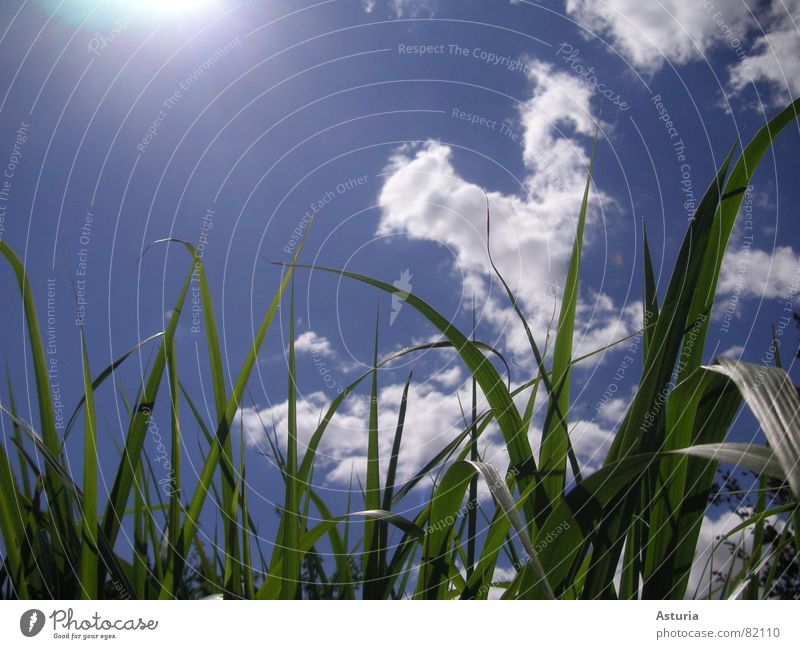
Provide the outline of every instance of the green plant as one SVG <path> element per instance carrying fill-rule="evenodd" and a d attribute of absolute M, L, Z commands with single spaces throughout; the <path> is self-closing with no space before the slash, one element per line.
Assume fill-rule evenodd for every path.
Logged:
<path fill-rule="evenodd" d="M 302 241 L 288 265 L 232 386 L 225 383 L 212 300 L 200 255 L 182 241 L 192 260 L 164 333 L 145 339 L 92 379 L 86 340 L 81 338 L 84 397 L 69 421 L 65 436 L 83 416 L 84 469 L 80 484 L 74 481 L 56 428 L 34 300 L 22 263 L 3 241 L 0 250 L 16 275 L 22 297 L 33 363 L 39 418 L 36 428 L 18 417 L 10 380 L 7 404 L 0 407 L 10 422 L 16 459 L 0 444 L 0 524 L 4 553 L 0 587 L 6 597 L 32 598 L 119 597 L 157 598 L 223 596 L 236 598 L 362 597 L 487 598 L 492 585 L 502 588 L 504 598 L 683 598 L 718 460 L 733 462 L 789 483 L 793 496 L 778 508 L 767 509 L 763 502 L 739 528 L 758 528 L 768 515 L 786 516 L 783 542 L 800 547 L 797 462 L 800 452 L 797 396 L 783 371 L 722 362 L 704 368 L 702 354 L 722 260 L 744 192 L 772 139 L 796 118 L 797 101 L 764 126 L 732 166 L 732 151 L 707 191 L 690 224 L 663 301 L 658 301 L 646 237 L 644 257 L 645 351 L 641 381 L 602 468 L 588 476 L 581 475 L 569 436 L 571 369 L 583 360 L 572 353 L 585 217 L 591 183 L 590 166 L 549 368 L 507 284 L 497 273 L 526 332 L 538 372 L 513 390 L 488 358 L 498 352 L 464 334 L 422 298 L 376 279 L 343 270 L 313 267 L 404 299 L 442 333 L 443 341 L 409 347 L 380 360 L 377 329 L 372 367 L 334 398 L 300 456 L 294 343 L 294 273 L 305 266 L 298 264 Z M 473 381 L 473 409 L 462 430 L 413 479 L 400 486 L 396 481 L 411 375 L 406 383 L 385 483 L 381 485 L 378 443 L 378 369 L 399 357 L 436 347 L 452 348 L 470 371 Z M 273 550 L 268 560 L 261 552 L 247 500 L 245 457 L 233 458 L 232 427 L 257 358 L 289 285 L 288 425 L 285 455 L 277 443 L 271 449 L 286 490 Z M 371 380 L 364 510 L 335 515 L 316 492 L 312 481 L 316 451 L 340 405 L 367 377 Z M 129 424 L 113 484 L 101 515 L 98 510 L 96 401 L 106 380 L 139 347 L 159 341 L 149 372 L 129 406 Z M 193 276 L 200 287 L 215 408 L 213 430 L 207 426 L 181 380 L 174 336 Z M 143 446 L 156 403 L 165 402 L 170 414 L 172 488 L 167 503 L 162 502 Z M 759 419 L 772 447 L 763 450 L 724 442 L 743 397 Z M 739 574 L 731 576 L 724 594 L 757 597 L 763 592 L 753 580 L 772 556 L 758 542 Z M 189 494 L 181 476 L 183 430 L 198 429 L 206 443 L 204 465 Z M 491 423 L 500 427 L 511 465 L 506 477 L 479 459 L 476 442 Z M 429 502 L 412 521 L 393 512 L 415 484 L 439 471 Z M 485 480 L 497 505 L 481 538 L 477 540 L 476 482 Z M 541 447 L 537 458 L 528 439 L 533 407 L 541 387 L 548 397 Z M 209 548 L 199 531 L 199 519 L 212 492 L 223 539 Z M 494 584 L 494 573 L 502 554 L 517 569 L 511 582 Z M 124 524 L 132 526 L 134 543 L 129 554 L 118 537 Z M 364 537 L 351 544 L 351 519 L 364 519 Z M 489 409 L 477 412 L 477 389 L 482 391 Z M 320 545 L 330 547 L 333 566 L 321 559 Z M 390 548 L 389 527 L 399 529 L 400 541 Z M 519 396 L 528 397 L 522 413 L 514 403 Z M 468 489 L 468 516 L 459 518 Z M 33 453 L 44 458 L 41 472 Z M 557 529 L 558 543 L 548 541 Z"/>

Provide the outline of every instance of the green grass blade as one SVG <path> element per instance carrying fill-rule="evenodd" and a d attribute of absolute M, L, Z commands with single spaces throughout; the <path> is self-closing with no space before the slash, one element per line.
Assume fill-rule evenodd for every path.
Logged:
<path fill-rule="evenodd" d="M 169 554 L 165 577 L 163 581 L 159 597 L 163 599 L 177 596 L 176 587 L 180 583 L 183 572 L 185 549 L 181 546 L 180 529 L 180 514 L 182 510 L 181 499 L 181 458 L 182 448 L 179 403 L 179 391 L 177 361 L 174 345 L 170 345 L 168 352 L 167 362 L 171 409 L 171 448 L 169 474 L 167 478 L 169 487 L 169 501 L 166 537 L 169 542 Z"/>
<path fill-rule="evenodd" d="M 764 547 L 765 527 L 767 526 L 763 520 L 756 524 L 753 535 L 753 544 L 751 552 L 751 561 L 754 562 L 758 561 L 762 555 Z M 766 503 L 768 483 L 768 478 L 762 474 L 759 478 L 759 491 L 755 508 L 754 513 L 758 514 L 764 511 L 767 505 Z M 761 574 L 756 574 L 751 577 L 750 582 L 744 594 L 744 599 L 749 599 L 754 600 L 759 598 L 759 594 L 761 583 Z M 769 577 L 765 581 L 765 593 L 769 593 L 772 587 Z M 776 568 L 779 562 L 775 560 L 771 568 L 770 573 Z M 788 525 L 785 525 L 784 534 L 788 529 Z M 779 552 L 776 556 L 780 556 Z"/>
<path fill-rule="evenodd" d="M 740 468 L 748 469 L 760 475 L 775 478 L 782 481 L 786 480 L 786 473 L 770 448 L 766 446 L 761 446 L 744 443 L 712 443 L 710 444 L 701 444 L 674 451 L 678 454 L 706 459 L 733 465 Z"/>
<path fill-rule="evenodd" d="M 98 594 L 99 562 L 97 542 L 98 519 L 97 510 L 98 488 L 97 484 L 98 462 L 96 420 L 94 398 L 88 355 L 83 329 L 81 328 L 81 343 L 85 405 L 84 418 L 84 437 L 82 519 L 82 534 L 80 576 L 82 599 L 97 600 Z"/>
<path fill-rule="evenodd" d="M 466 567 L 466 576 L 469 580 L 475 565 L 477 534 L 478 496 L 478 478 L 476 474 L 470 481 L 469 490 L 469 510 L 467 514 L 467 550 L 465 563 Z M 478 445 L 477 416 L 477 382 L 473 376 L 471 383 L 470 441 L 470 460 L 477 463 L 479 459 Z M 473 294 L 473 313 L 472 340 L 475 341 L 476 323 L 475 298 Z M 521 433 L 526 434 L 528 429 L 525 417 L 522 418 Z"/>
<path fill-rule="evenodd" d="M 644 270 L 645 283 L 644 290 L 643 329 L 644 333 L 644 356 L 647 357 L 647 352 L 652 344 L 653 330 L 658 318 L 659 309 L 658 303 L 657 287 L 646 229 L 643 223 Z"/>
<path fill-rule="evenodd" d="M 644 364 L 642 380 L 631 408 L 631 416 L 616 437 L 607 458 L 609 464 L 635 449 L 652 450 L 659 442 L 652 433 L 655 424 L 663 415 L 665 395 L 659 402 L 659 394 L 664 394 L 668 388 L 684 336 L 684 325 L 687 321 L 695 288 L 699 280 L 705 253 L 719 204 L 724 181 L 733 153 L 731 152 L 705 194 L 689 227 L 680 250 L 659 318 L 653 331 L 653 340 L 658 342 L 649 348 Z"/>
<path fill-rule="evenodd" d="M 114 372 L 125 360 L 148 343 L 159 338 L 164 335 L 164 332 L 159 332 L 144 339 L 132 347 L 116 359 L 98 375 L 91 383 L 93 391 L 96 391 Z M 85 396 L 84 394 L 73 411 L 65 426 L 62 444 L 65 443 L 72 429 L 85 402 Z"/>
<path fill-rule="evenodd" d="M 151 417 L 165 368 L 168 348 L 173 342 L 179 319 L 194 270 L 192 266 L 186 277 L 173 309 L 161 344 L 139 398 L 126 435 L 124 451 L 118 467 L 103 519 L 103 530 L 110 543 L 115 544 L 120 528 L 122 516 L 126 508 L 137 467 L 140 463 L 148 425 Z"/>
<path fill-rule="evenodd" d="M 683 448 L 691 444 L 698 404 L 698 395 L 687 390 L 687 380 L 700 366 L 710 319 L 710 313 L 724 253 L 737 215 L 747 189 L 760 160 L 778 133 L 796 117 L 797 101 L 774 118 L 758 132 L 734 165 L 712 219 L 702 203 L 695 221 L 702 221 L 700 235 L 695 243 L 694 263 L 700 267 L 696 275 L 688 275 L 679 297 L 682 303 L 689 303 L 688 309 L 680 309 L 671 314 L 674 335 L 683 337 L 677 358 L 677 373 L 674 381 L 679 385 L 669 397 L 666 409 L 668 417 L 663 440 L 658 436 L 653 440 L 654 446 L 669 449 Z M 661 462 L 655 479 L 658 492 L 651 509 L 649 523 L 651 530 L 661 530 L 649 539 L 645 570 L 649 584 L 646 590 L 651 597 L 663 597 L 664 593 L 654 589 L 658 583 L 675 593 L 672 561 L 667 556 L 676 545 L 683 544 L 686 536 L 694 536 L 689 531 L 677 525 L 681 509 L 687 501 L 686 488 L 692 485 L 692 476 L 688 474 L 689 461 L 681 458 L 667 458 Z M 664 319 L 667 308 L 676 298 L 668 292 L 660 319 Z M 682 332 L 678 325 L 681 321 L 686 323 Z M 653 334 L 658 341 L 658 326 Z M 676 272 L 671 283 L 671 289 L 676 278 Z"/>
<path fill-rule="evenodd" d="M 707 369 L 729 377 L 734 381 L 743 398 L 758 421 L 784 473 L 794 495 L 800 498 L 800 398 L 792 380 L 785 370 L 775 367 L 767 367 L 730 359 L 717 359 L 716 363 Z"/>
<path fill-rule="evenodd" d="M 226 429 L 231 423 L 225 419 L 227 396 L 224 373 L 213 303 L 202 258 L 193 245 L 186 241 L 175 238 L 157 240 L 153 245 L 163 243 L 177 243 L 182 245 L 191 256 L 194 266 L 193 282 L 197 283 L 203 314 L 203 318 L 210 368 L 217 424 L 221 438 L 221 452 L 220 464 L 223 502 L 229 507 L 223 514 L 224 546 L 225 560 L 225 589 L 236 596 L 240 595 L 240 572 L 238 529 L 236 518 L 237 507 L 233 497 L 236 480 L 234 473 L 231 438 Z"/>
<path fill-rule="evenodd" d="M 217 465 L 220 461 L 220 448 L 224 443 L 229 431 L 229 424 L 235 416 L 241 402 L 253 368 L 264 340 L 279 306 L 283 294 L 293 274 L 293 270 L 302 248 L 309 229 L 307 229 L 295 253 L 291 264 L 286 265 L 280 284 L 261 322 L 245 359 L 241 367 L 226 406 L 225 415 L 219 424 L 216 437 L 217 443 L 211 446 L 198 480 L 198 484 L 189 505 L 182 531 L 184 547 L 187 547 L 195 533 L 198 520 L 210 488 Z"/>
<path fill-rule="evenodd" d="M 407 407 L 408 393 L 413 374 L 413 371 L 409 376 L 405 384 L 401 398 L 395 435 L 393 441 L 391 456 L 387 471 L 387 476 L 383 494 L 383 503 L 382 508 L 387 511 L 391 511 L 396 477 L 396 473 L 405 421 Z"/>
<path fill-rule="evenodd" d="M 491 221 L 487 196 L 486 240 L 487 244 L 487 255 L 492 268 L 504 289 L 514 311 L 522 325 L 535 359 L 541 380 L 549 394 L 554 394 L 554 388 L 551 382 L 551 374 L 545 367 L 544 357 L 535 341 L 527 319 L 523 313 L 513 292 L 495 263 L 491 251 Z M 568 456 L 573 472 L 579 482 L 581 478 L 579 465 L 567 435 L 566 440 Z M 536 509 L 536 503 L 532 503 L 527 514 L 529 521 L 533 522 L 532 513 L 536 510 L 540 521 L 546 513 L 546 510 Z M 537 503 L 548 504 L 547 493 L 540 489 L 541 493 L 536 499 Z M 529 426 L 529 421 L 522 420 L 520 429 L 527 439 L 527 434 Z M 563 419 L 556 400 L 555 404 L 556 414 L 559 419 Z"/>
<path fill-rule="evenodd" d="M 589 165 L 565 287 L 558 324 L 552 360 L 552 379 L 553 389 L 549 394 L 549 403 L 544 422 L 539 460 L 539 469 L 542 476 L 542 489 L 539 493 L 542 498 L 537 503 L 537 512 L 548 512 L 563 495 L 566 482 L 566 469 L 569 446 L 569 430 L 568 417 L 570 394 L 570 378 L 575 320 L 579 289 L 579 280 L 584 230 L 588 207 L 597 139 L 596 135 Z M 573 470 L 580 478 L 580 472 L 573 466 Z"/>
<path fill-rule="evenodd" d="M 23 452 L 19 447 L 23 446 L 21 432 L 18 426 L 12 420 L 13 436 L 17 443 L 18 447 L 18 467 L 20 472 L 22 492 L 21 493 L 30 498 L 33 493 L 31 485 L 31 480 L 28 465 L 23 456 Z M 9 398 L 9 407 L 12 414 L 17 417 L 16 404 L 8 365 L 6 365 L 6 374 Z"/>
<path fill-rule="evenodd" d="M 650 537 L 645 558 L 643 596 L 649 598 L 657 597 L 679 599 L 684 595 L 688 582 L 698 537 L 716 472 L 717 463 L 695 458 L 687 458 L 685 462 L 684 498 L 677 516 L 672 521 L 650 529 Z M 689 443 L 697 445 L 719 443 L 724 439 L 741 404 L 741 398 L 733 382 L 722 376 L 708 371 L 700 370 L 685 382 L 686 391 L 698 400 L 694 421 L 694 429 Z M 683 413 L 673 408 L 668 411 L 667 426 L 672 425 L 672 418 L 681 417 Z M 673 458 L 666 455 L 661 464 L 665 465 Z M 673 534 L 676 529 L 681 531 L 680 535 Z M 655 483 L 654 491 L 659 488 L 659 483 Z M 660 563 L 653 559 L 660 556 Z M 656 541 L 651 540 L 653 535 L 657 537 Z M 660 545 L 666 540 L 667 546 Z"/>
<path fill-rule="evenodd" d="M 307 444 L 307 449 L 299 470 L 299 480 L 302 485 L 310 484 L 311 480 L 311 470 L 318 446 L 327 427 L 343 401 L 357 388 L 364 379 L 371 375 L 372 369 L 365 372 L 349 385 L 333 400 Z M 392 361 L 412 353 L 433 349 L 452 348 L 452 343 L 444 341 L 420 344 L 406 347 L 386 356 L 378 362 L 378 368 L 382 367 Z M 497 351 L 484 343 L 476 342 L 475 347 L 491 352 L 502 358 Z M 400 499 L 399 493 L 393 499 L 395 503 Z"/>
<path fill-rule="evenodd" d="M 23 563 L 20 550 L 23 546 L 24 531 L 22 527 L 21 495 L 14 476 L 12 468 L 5 450 L 5 443 L 1 443 L 0 448 L 0 530 L 6 554 L 5 562 L 13 589 L 17 596 L 21 599 L 26 599 L 30 597 L 27 584 L 27 576 L 23 568 Z"/>
<path fill-rule="evenodd" d="M 299 498 L 299 485 L 297 481 L 297 406 L 296 397 L 297 393 L 295 356 L 294 295 L 294 280 L 290 294 L 289 327 L 288 407 L 288 433 L 285 472 L 285 503 L 282 517 L 285 521 L 281 552 L 282 558 L 281 599 L 294 599 L 299 591 L 300 571 L 302 558 L 299 552 L 300 521 L 298 514 L 300 505 Z"/>
<path fill-rule="evenodd" d="M 518 482 L 524 489 L 536 476 L 536 465 L 527 436 L 521 431 L 522 421 L 508 389 L 494 367 L 468 339 L 457 328 L 422 299 L 412 293 L 397 288 L 392 285 L 357 273 L 318 266 L 297 265 L 297 267 L 323 271 L 349 278 L 372 286 L 392 295 L 397 295 L 424 316 L 449 340 L 477 380 L 494 414 L 504 438 L 509 453 L 511 464 L 518 477 Z M 535 513 L 531 502 L 526 511 L 526 515 L 531 521 Z"/>
<path fill-rule="evenodd" d="M 451 562 L 447 559 L 453 539 L 455 521 L 461 512 L 460 507 L 472 476 L 476 471 L 486 480 L 494 498 L 520 539 L 527 553 L 530 564 L 539 581 L 537 582 L 545 597 L 555 597 L 547 577 L 522 520 L 517 512 L 510 493 L 505 483 L 493 467 L 485 464 L 461 461 L 448 468 L 436 489 L 430 505 L 430 514 L 423 549 L 423 556 L 415 598 L 420 599 L 443 599 L 447 595 L 451 578 Z"/>
<path fill-rule="evenodd" d="M 380 510 L 381 499 L 379 454 L 380 456 L 379 440 L 377 362 L 378 364 L 378 318 L 376 318 L 372 373 L 371 380 L 369 417 L 365 503 L 368 510 Z M 362 562 L 364 573 L 364 584 L 363 589 L 364 599 L 377 599 L 383 595 L 384 585 L 381 578 L 383 574 L 386 536 L 386 526 L 378 519 L 367 519 L 364 526 L 364 551 Z"/>
<path fill-rule="evenodd" d="M 247 494 L 246 468 L 245 457 L 245 442 L 243 432 L 240 436 L 239 483 L 239 504 L 241 508 L 243 525 L 242 536 L 242 571 L 244 586 L 244 595 L 246 599 L 251 600 L 255 598 L 255 593 L 254 576 L 252 566 L 252 558 L 250 540 L 250 530 L 249 523 L 251 519 L 249 514 Z"/>
<path fill-rule="evenodd" d="M 461 595 L 461 599 L 487 599 L 501 549 L 505 544 L 511 526 L 508 518 L 498 509 L 493 518 L 484 538 L 481 555 L 472 573 L 468 578 L 466 587 Z"/>
<path fill-rule="evenodd" d="M 683 241 L 658 319 L 653 330 L 652 342 L 644 359 L 642 377 L 635 397 L 613 441 L 605 460 L 605 464 L 611 464 L 633 453 L 654 451 L 663 447 L 664 441 L 666 403 L 673 383 L 673 373 L 680 354 L 695 289 L 700 277 L 705 253 L 721 199 L 724 181 L 733 154 L 732 150 L 702 199 Z M 608 515 L 609 523 L 602 538 L 595 538 L 595 553 L 599 559 L 592 564 L 586 583 L 590 597 L 609 597 L 613 588 L 611 580 L 615 572 L 626 536 L 642 502 L 641 494 L 637 491 L 628 494 L 624 502 L 614 504 L 615 512 Z M 650 518 L 660 519 L 674 511 L 667 502 L 671 497 L 670 489 L 663 489 L 657 493 L 645 496 L 644 503 L 654 501 Z M 665 530 L 658 536 L 648 538 L 649 559 L 662 554 L 667 543 Z M 682 458 L 668 458 L 661 470 L 669 463 L 682 462 Z M 651 566 L 661 565 L 658 561 L 650 562 Z M 599 592 L 591 590 L 599 587 L 605 590 Z"/>
<path fill-rule="evenodd" d="M 148 544 L 145 518 L 146 514 L 144 495 L 145 472 L 141 461 L 136 468 L 136 482 L 134 490 L 134 515 L 133 548 L 134 552 L 133 565 L 133 581 L 136 597 L 140 599 L 147 599 L 147 580 L 149 571 L 148 556 Z M 157 548 L 153 551 L 158 552 Z"/>
<path fill-rule="evenodd" d="M 617 463 L 605 466 L 584 479 L 582 483 L 569 491 L 540 527 L 537 535 L 534 539 L 534 546 L 542 548 L 539 557 L 554 592 L 559 596 L 572 585 L 572 577 L 577 573 L 591 547 L 590 539 L 605 533 L 608 521 L 604 516 L 604 510 L 609 504 L 618 500 L 620 495 L 628 492 L 631 486 L 643 473 L 653 460 L 653 454 L 643 454 L 629 457 Z M 527 572 L 520 588 L 519 598 L 538 599 L 544 597 L 534 575 Z"/>
<path fill-rule="evenodd" d="M 48 450 L 56 457 L 60 457 L 60 442 L 58 438 L 48 375 L 48 369 L 33 295 L 24 266 L 6 242 L 0 240 L 0 253 L 5 257 L 15 274 L 22 298 L 30 348 L 33 364 L 36 394 L 42 439 Z M 72 524 L 72 511 L 69 498 L 60 490 L 60 480 L 53 474 L 54 469 L 48 465 L 46 469 L 45 489 L 51 506 L 49 512 L 54 518 L 57 529 L 56 533 L 62 544 L 68 544 L 74 536 Z"/>

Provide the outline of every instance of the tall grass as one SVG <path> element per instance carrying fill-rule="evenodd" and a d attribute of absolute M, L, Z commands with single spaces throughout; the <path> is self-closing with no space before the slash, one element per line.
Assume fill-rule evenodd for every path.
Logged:
<path fill-rule="evenodd" d="M 34 298 L 22 263 L 3 241 L 0 250 L 15 274 L 22 298 L 35 379 L 38 421 L 28 424 L 18 414 L 10 377 L 1 415 L 11 424 L 0 448 L 0 526 L 3 554 L 0 590 L 6 598 L 190 598 L 222 594 L 230 598 L 373 598 L 486 599 L 493 588 L 505 598 L 684 598 L 718 461 L 730 462 L 787 482 L 793 493 L 786 504 L 768 509 L 764 498 L 737 530 L 756 530 L 752 553 L 709 595 L 762 597 L 779 576 L 759 532 L 770 515 L 785 518 L 783 544 L 800 544 L 797 461 L 800 454 L 797 395 L 784 371 L 728 362 L 702 366 L 709 319 L 724 254 L 745 190 L 774 137 L 795 119 L 800 99 L 771 119 L 735 160 L 733 150 L 711 183 L 688 228 L 662 301 L 657 294 L 646 235 L 644 250 L 644 355 L 641 379 L 600 470 L 582 476 L 569 436 L 571 369 L 585 358 L 574 357 L 573 344 L 584 227 L 592 178 L 590 165 L 551 357 L 541 351 L 505 280 L 497 273 L 526 333 L 537 372 L 516 389 L 506 384 L 490 358 L 500 354 L 466 334 L 421 298 L 376 279 L 345 270 L 312 267 L 401 298 L 440 330 L 443 341 L 410 347 L 379 359 L 377 326 L 372 367 L 334 398 L 301 452 L 294 338 L 294 274 L 310 267 L 298 264 L 302 243 L 288 264 L 232 386 L 225 380 L 212 300 L 201 258 L 191 245 L 171 239 L 159 243 L 183 245 L 191 260 L 165 331 L 140 343 L 92 379 L 86 340 L 81 332 L 83 395 L 62 437 L 57 434 Z M 406 381 L 384 483 L 379 452 L 378 369 L 401 356 L 440 347 L 452 348 L 469 370 L 473 384 L 472 408 L 462 431 L 405 484 L 396 480 L 412 376 Z M 233 457 L 232 429 L 257 358 L 281 304 L 289 311 L 288 436 L 271 450 L 285 491 L 272 553 L 265 558 L 248 505 L 244 451 Z M 314 488 L 313 470 L 320 443 L 343 401 L 369 378 L 368 466 L 359 511 L 332 512 Z M 104 395 L 104 383 L 135 350 L 155 343 L 159 347 L 129 406 L 128 427 L 108 498 L 99 502 L 96 400 Z M 209 428 L 182 382 L 175 336 L 191 280 L 199 281 L 214 405 L 214 428 Z M 169 408 L 172 476 L 168 502 L 162 502 L 143 444 L 156 403 Z M 760 448 L 727 443 L 726 436 L 743 398 L 761 423 L 771 446 Z M 184 432 L 198 429 L 207 445 L 201 471 L 189 492 L 181 472 Z M 491 424 L 500 428 L 510 467 L 505 476 L 479 458 L 478 440 Z M 411 490 L 430 476 L 437 476 L 428 499 L 413 521 L 396 513 Z M 74 479 L 64 449 L 65 438 L 83 420 L 83 476 Z M 543 390 L 547 400 L 540 450 L 534 454 L 529 435 L 534 403 Z M 486 482 L 496 507 L 484 530 L 477 531 L 477 480 Z M 200 516 L 214 511 L 222 536 L 210 545 L 200 527 Z M 515 569 L 512 580 L 494 583 L 496 568 L 508 560 Z M 130 549 L 119 537 L 123 527 L 134 530 Z M 477 411 L 479 389 L 489 408 Z M 321 559 L 320 548 L 330 549 L 331 560 Z M 362 538 L 352 539 L 353 529 L 363 529 Z M 459 521 L 466 497 L 468 516 Z M 515 398 L 527 404 L 520 413 Z"/>

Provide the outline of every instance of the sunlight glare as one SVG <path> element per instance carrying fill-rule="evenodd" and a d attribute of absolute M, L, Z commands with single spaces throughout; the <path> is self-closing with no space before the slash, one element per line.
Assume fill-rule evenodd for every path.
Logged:
<path fill-rule="evenodd" d="M 219 0 L 127 0 L 127 3 L 138 11 L 153 13 L 168 14 L 174 14 L 187 13 L 199 10 L 205 10 L 216 4 L 219 4 Z"/>

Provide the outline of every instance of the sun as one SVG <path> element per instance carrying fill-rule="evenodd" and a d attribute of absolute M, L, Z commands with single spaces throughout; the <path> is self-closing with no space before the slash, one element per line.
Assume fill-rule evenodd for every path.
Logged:
<path fill-rule="evenodd" d="M 211 10 L 235 5 L 239 0 L 67 0 L 31 0 L 59 19 L 78 24 L 84 24 L 91 28 L 111 23 L 115 20 L 132 19 L 149 20 L 155 18 L 183 17 L 190 18 L 206 14 Z"/>
<path fill-rule="evenodd" d="M 124 4 L 128 4 L 137 11 L 159 14 L 186 14 L 201 10 L 206 10 L 214 5 L 219 4 L 220 0 L 127 0 Z"/>

